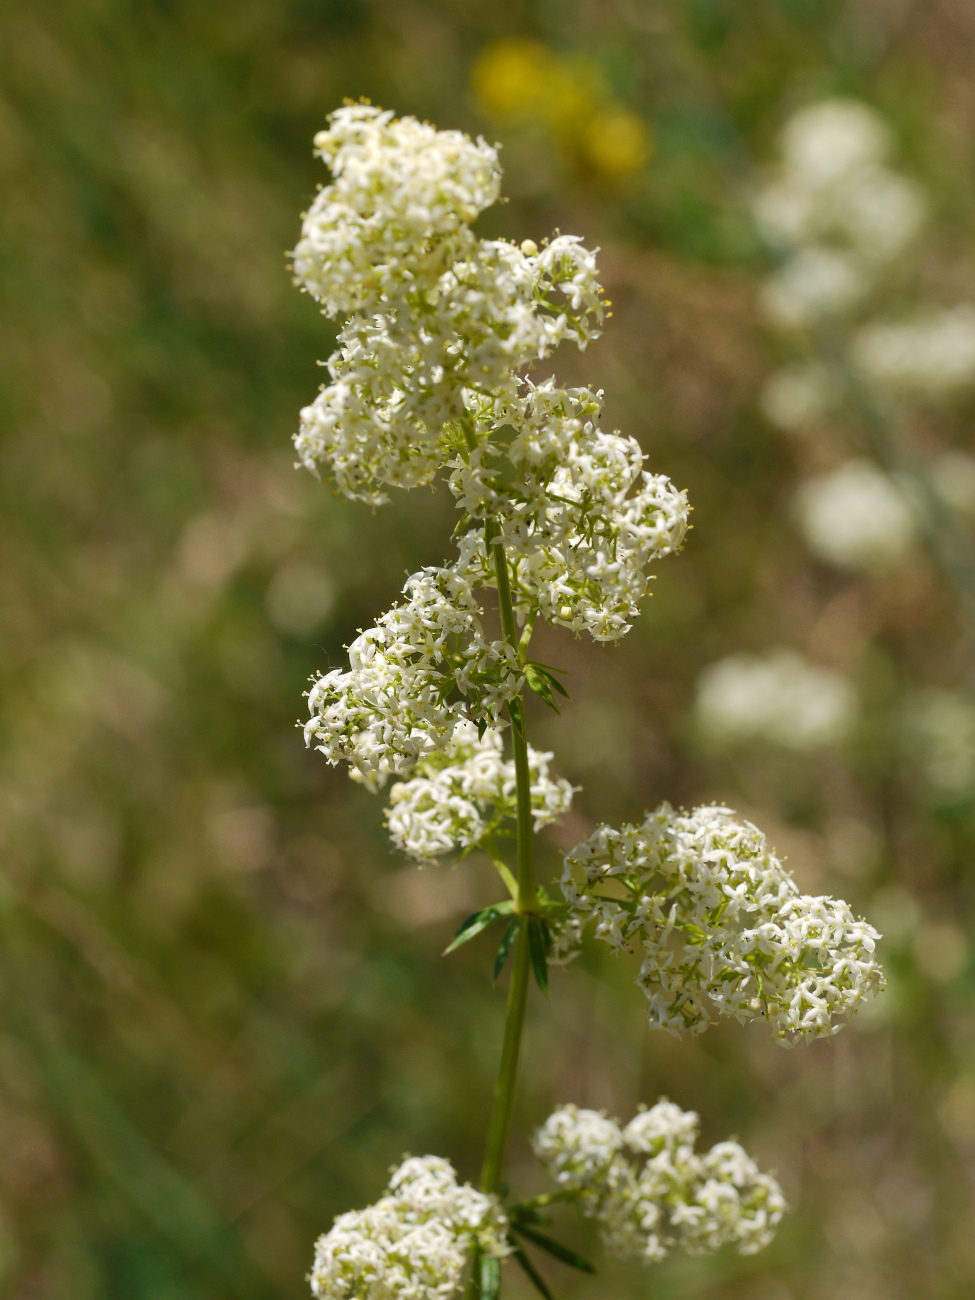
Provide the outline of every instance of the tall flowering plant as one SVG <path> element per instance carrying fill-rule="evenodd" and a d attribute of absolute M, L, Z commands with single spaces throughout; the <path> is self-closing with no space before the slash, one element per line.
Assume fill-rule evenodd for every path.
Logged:
<path fill-rule="evenodd" d="M 485 1300 L 500 1294 L 503 1262 L 512 1261 L 548 1297 L 532 1251 L 541 1250 L 584 1270 L 592 1266 L 546 1231 L 545 1205 L 570 1201 L 595 1222 L 606 1250 L 653 1263 L 675 1248 L 700 1254 L 730 1243 L 745 1254 L 767 1245 L 786 1207 L 779 1186 L 734 1141 L 697 1151 L 697 1116 L 663 1099 L 624 1124 L 568 1103 L 556 1109 L 534 1135 L 534 1151 L 554 1180 L 552 1192 L 506 1203 L 501 1188 L 531 978 L 546 990 L 550 963 L 570 960 L 590 927 L 596 939 L 642 955 L 638 979 L 648 998 L 650 1023 L 676 1034 L 700 1034 L 715 1015 L 766 1019 L 783 1042 L 829 1035 L 883 980 L 873 954 L 878 934 L 839 900 L 802 895 L 756 828 L 721 806 L 679 812 L 664 803 L 637 825 L 602 826 L 565 856 L 558 897 L 537 881 L 533 835 L 569 807 L 574 790 L 528 742 L 524 701 L 530 691 L 551 705 L 564 690 L 557 669 L 531 659 L 531 636 L 538 619 L 610 643 L 627 634 L 649 590 L 651 564 L 681 549 L 687 524 L 688 500 L 665 477 L 649 473 L 636 440 L 600 429 L 601 393 L 532 379 L 527 372 L 565 340 L 583 349 L 600 332 L 605 310 L 594 255 L 576 236 L 559 235 L 540 244 L 478 239 L 470 223 L 500 195 L 497 152 L 484 142 L 358 103 L 335 111 L 315 146 L 333 175 L 306 215 L 293 261 L 297 280 L 331 316 L 344 317 L 324 388 L 302 415 L 296 446 L 308 469 L 323 467 L 345 497 L 381 505 L 390 489 L 423 486 L 443 472 L 460 511 L 452 558 L 408 577 L 401 600 L 349 645 L 349 667 L 325 673 L 311 686 L 306 741 L 374 792 L 388 787 L 388 826 L 395 846 L 419 862 L 481 848 L 494 861 L 507 896 L 465 921 L 451 948 L 499 924 L 496 979 L 511 960 L 506 1019 L 479 1189 L 459 1184 L 452 1165 L 437 1155 L 406 1159 L 374 1206 L 342 1215 L 317 1243 L 310 1284 L 319 1300 L 448 1300 L 463 1284 Z M 485 601 L 496 603 L 502 635 L 492 638 L 482 621 Z M 514 823 L 514 861 L 498 848 Z"/>

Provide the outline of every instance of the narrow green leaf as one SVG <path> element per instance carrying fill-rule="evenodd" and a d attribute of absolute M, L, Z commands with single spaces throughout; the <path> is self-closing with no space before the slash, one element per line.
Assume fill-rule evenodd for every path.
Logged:
<path fill-rule="evenodd" d="M 528 930 L 529 946 L 532 965 L 537 983 L 542 992 L 547 994 L 548 990 L 547 962 L 548 954 L 551 944 L 550 934 L 546 922 L 540 918 L 533 916 L 528 921 Z"/>
<path fill-rule="evenodd" d="M 480 1295 L 482 1300 L 497 1300 L 500 1293 L 501 1282 L 500 1261 L 495 1255 L 482 1255 L 479 1260 Z"/>
<path fill-rule="evenodd" d="M 510 1218 L 514 1224 L 525 1223 L 530 1225 L 551 1222 L 551 1217 L 543 1214 L 536 1208 L 530 1205 L 507 1207 Z"/>
<path fill-rule="evenodd" d="M 508 712 L 513 728 L 521 738 L 525 738 L 524 720 L 521 703 L 519 699 L 510 700 L 507 706 Z"/>
<path fill-rule="evenodd" d="M 493 973 L 493 982 L 496 983 L 502 972 L 508 956 L 520 928 L 522 920 L 520 916 L 513 916 L 509 921 L 501 940 L 494 964 Z"/>
<path fill-rule="evenodd" d="M 591 1263 L 567 1247 L 532 1228 L 527 1226 L 513 1225 L 515 1231 L 564 1263 L 580 1271 L 593 1274 L 597 1271 Z"/>
<path fill-rule="evenodd" d="M 558 713 L 559 711 L 554 701 L 551 678 L 534 664 L 530 662 L 525 665 L 525 679 L 528 686 L 549 708 Z"/>
<path fill-rule="evenodd" d="M 559 680 L 557 674 L 566 671 L 535 661 L 530 661 L 530 666 L 538 675 L 543 677 L 547 680 L 551 687 L 564 697 L 569 699 L 569 692 Z"/>
<path fill-rule="evenodd" d="M 537 1271 L 527 1255 L 515 1238 L 509 1236 L 508 1240 L 512 1246 L 512 1256 L 541 1295 L 547 1300 L 553 1300 L 552 1293 L 545 1282 Z"/>
<path fill-rule="evenodd" d="M 489 906 L 470 916 L 459 927 L 453 940 L 444 951 L 445 956 L 480 933 L 496 920 L 512 912 L 514 905 L 512 901 L 507 900 L 500 903 Z"/>

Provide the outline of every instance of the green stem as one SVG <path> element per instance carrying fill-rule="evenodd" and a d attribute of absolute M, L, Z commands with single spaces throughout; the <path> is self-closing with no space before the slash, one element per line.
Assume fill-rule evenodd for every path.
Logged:
<path fill-rule="evenodd" d="M 516 939 L 511 980 L 509 991 L 502 1049 L 486 1146 L 481 1182 L 482 1190 L 487 1193 L 498 1193 L 501 1187 L 503 1167 L 512 1112 L 531 970 L 527 925 L 523 923 Z"/>
<path fill-rule="evenodd" d="M 501 1056 L 488 1132 L 481 1184 L 486 1193 L 499 1193 L 512 1112 L 530 979 L 531 961 L 527 923 L 522 923 L 516 940 Z M 517 807 L 517 885 L 516 910 L 523 916 L 538 910 L 538 896 L 532 856 L 533 845 L 529 761 L 522 700 L 520 696 L 508 704 L 515 766 Z M 502 627 L 506 639 L 520 659 L 520 647 L 515 623 L 507 562 L 502 541 L 489 530 L 487 540 L 493 551 Z"/>

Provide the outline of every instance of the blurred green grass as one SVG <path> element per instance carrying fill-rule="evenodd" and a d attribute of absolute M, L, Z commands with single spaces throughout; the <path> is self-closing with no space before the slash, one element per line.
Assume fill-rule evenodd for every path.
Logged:
<path fill-rule="evenodd" d="M 742 190 L 789 108 L 821 93 L 859 93 L 889 112 L 942 212 L 941 245 L 971 252 L 971 69 L 975 32 L 966 0 L 895 4 L 792 0 L 548 4 L 282 0 L 277 5 L 12 0 L 1 18 L 0 166 L 3 176 L 2 591 L 2 1027 L 0 1031 L 0 1292 L 17 1300 L 185 1300 L 302 1295 L 314 1237 L 339 1211 L 371 1201 L 403 1151 L 439 1151 L 475 1177 L 501 1025 L 484 941 L 440 963 L 445 938 L 464 910 L 493 895 L 483 863 L 417 872 L 392 857 L 377 802 L 304 750 L 295 725 L 307 680 L 392 598 L 406 572 L 442 557 L 454 514 L 443 493 L 402 497 L 379 513 L 342 502 L 293 467 L 289 439 L 331 345 L 331 328 L 289 283 L 284 256 L 321 174 L 309 146 L 327 111 L 349 94 L 502 139 L 511 203 L 487 216 L 484 228 L 536 239 L 555 225 L 599 244 L 616 314 L 602 343 L 560 371 L 606 389 L 610 413 L 692 497 L 695 527 L 684 555 L 662 564 L 652 607 L 618 650 L 544 634 L 539 657 L 569 667 L 573 701 L 560 718 L 533 717 L 534 732 L 584 790 L 571 822 L 547 843 L 547 866 L 595 820 L 631 818 L 653 802 L 727 799 L 768 829 L 806 887 L 841 892 L 892 934 L 883 951 L 893 984 L 874 1018 L 832 1042 L 785 1054 L 760 1033 L 721 1026 L 694 1044 L 648 1035 L 627 964 L 591 954 L 533 1010 L 517 1131 L 524 1136 L 553 1099 L 628 1111 L 662 1093 L 701 1111 L 709 1139 L 736 1132 L 782 1177 L 796 1210 L 774 1248 L 753 1260 L 672 1261 L 650 1276 L 618 1268 L 593 1282 L 558 1277 L 559 1294 L 799 1298 L 963 1297 L 975 1281 L 970 1225 L 975 1149 L 975 1042 L 970 961 L 947 974 L 929 954 L 943 922 L 971 938 L 973 808 L 926 806 L 894 754 L 888 716 L 907 682 L 941 679 L 957 617 L 933 570 L 862 585 L 813 566 L 790 529 L 786 505 L 802 459 L 756 416 L 754 394 L 776 351 L 757 324 L 753 288 L 763 262 L 742 213 Z M 686 715 L 697 670 L 722 654 L 784 642 L 816 649 L 858 676 L 868 721 L 855 752 L 803 764 L 765 755 L 709 759 L 693 747 Z M 608 93 L 646 121 L 655 147 L 647 168 L 611 186 L 531 129 L 482 121 L 467 82 L 484 46 L 515 35 L 597 66 Z M 512 1153 L 519 1186 L 536 1181 L 522 1135 Z"/>

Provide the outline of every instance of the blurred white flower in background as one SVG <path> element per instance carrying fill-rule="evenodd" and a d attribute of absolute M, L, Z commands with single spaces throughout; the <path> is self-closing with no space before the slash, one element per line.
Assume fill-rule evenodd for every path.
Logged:
<path fill-rule="evenodd" d="M 841 743 L 851 730 L 858 709 L 854 686 L 840 674 L 812 663 L 795 651 L 780 649 L 761 655 L 732 655 L 707 667 L 698 679 L 694 711 L 696 727 L 703 740 L 722 747 L 750 741 L 759 741 L 798 751 L 805 751 Z"/>
<path fill-rule="evenodd" d="M 794 114 L 783 129 L 780 139 L 787 177 L 790 181 L 818 192 L 860 170 L 882 162 L 890 154 L 892 142 L 889 130 L 878 114 L 864 104 L 848 99 L 830 99 L 808 107 Z"/>
<path fill-rule="evenodd" d="M 852 356 L 857 366 L 866 377 L 876 383 L 933 397 L 947 397 L 975 382 L 975 307 L 964 305 L 943 311 L 930 313 L 901 323 L 877 322 L 867 324 L 855 336 L 852 345 Z"/>
<path fill-rule="evenodd" d="M 927 788 L 934 796 L 954 800 L 975 796 L 975 704 L 958 693 L 946 689 L 931 688 L 916 693 L 908 702 L 904 712 L 905 737 Z"/>
<path fill-rule="evenodd" d="M 770 422 L 786 432 L 795 433 L 828 415 L 839 399 L 837 385 L 825 366 L 817 360 L 797 362 L 784 366 L 772 374 L 763 387 L 759 399 L 762 412 Z"/>
<path fill-rule="evenodd" d="M 807 545 L 816 557 L 837 567 L 869 572 L 881 570 L 899 562 L 910 549 L 916 537 L 917 525 L 908 494 L 868 460 L 851 460 L 834 471 L 808 479 L 800 488 L 794 500 L 794 515 Z"/>
<path fill-rule="evenodd" d="M 870 286 L 869 280 L 855 258 L 844 251 L 820 247 L 805 247 L 797 250 L 762 289 L 761 302 L 769 318 L 778 325 L 788 327 L 808 326 L 822 319 L 847 313 L 864 297 Z"/>
<path fill-rule="evenodd" d="M 781 267 L 767 282 L 761 298 L 770 319 L 783 327 L 803 327 L 851 310 L 866 296 L 879 274 L 906 249 L 924 221 L 925 203 L 919 187 L 884 164 L 893 147 L 892 135 L 881 117 L 869 107 L 851 100 L 833 99 L 806 108 L 789 119 L 780 138 L 782 160 L 777 176 L 758 193 L 753 208 L 757 224 L 768 241 L 785 255 Z"/>

